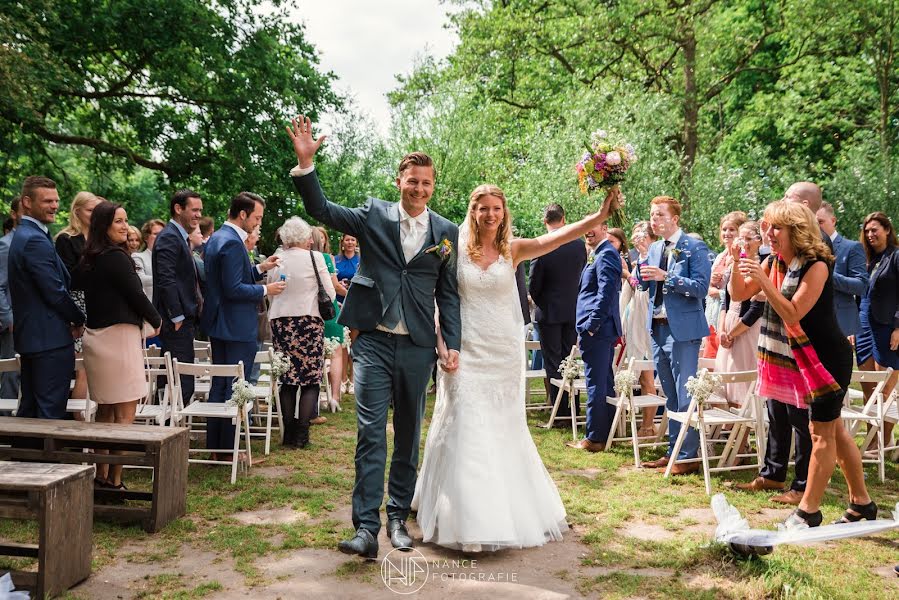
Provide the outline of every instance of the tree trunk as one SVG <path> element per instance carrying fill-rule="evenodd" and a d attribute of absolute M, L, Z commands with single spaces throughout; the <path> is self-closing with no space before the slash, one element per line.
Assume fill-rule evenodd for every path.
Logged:
<path fill-rule="evenodd" d="M 691 17 L 687 15 L 681 19 L 681 47 L 684 54 L 684 86 L 682 148 L 680 182 L 681 201 L 685 207 L 689 204 L 689 196 L 692 186 L 692 170 L 696 157 L 698 145 L 698 126 L 699 104 L 697 95 L 696 72 L 696 39 Z"/>
<path fill-rule="evenodd" d="M 891 3 L 890 12 L 884 16 L 884 25 L 880 42 L 880 48 L 875 51 L 875 65 L 880 97 L 878 128 L 883 175 L 883 190 L 886 199 L 892 189 L 892 177 L 891 142 L 889 134 L 889 129 L 891 109 L 890 103 L 891 93 L 891 78 L 893 74 L 894 58 L 894 39 L 896 23 L 895 3 Z"/>

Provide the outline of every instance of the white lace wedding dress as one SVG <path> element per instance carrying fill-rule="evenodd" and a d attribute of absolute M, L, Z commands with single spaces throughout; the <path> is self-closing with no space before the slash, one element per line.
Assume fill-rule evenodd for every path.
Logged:
<path fill-rule="evenodd" d="M 412 505 L 425 541 L 464 551 L 480 551 L 537 546 L 560 538 L 567 527 L 565 510 L 557 489 L 542 462 L 529 431 L 524 407 L 525 359 L 522 316 L 512 263 L 502 257 L 485 270 L 470 261 L 465 251 L 459 251 L 458 279 L 462 321 L 460 363 L 456 373 L 439 373 L 436 403 Z"/>

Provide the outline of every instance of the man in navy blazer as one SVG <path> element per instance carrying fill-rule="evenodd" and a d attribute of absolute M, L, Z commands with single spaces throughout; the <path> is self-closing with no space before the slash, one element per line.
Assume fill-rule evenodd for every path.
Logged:
<path fill-rule="evenodd" d="M 642 290 L 648 290 L 650 297 L 647 326 L 650 330 L 657 373 L 667 398 L 666 407 L 668 411 L 684 412 L 688 409 L 690 400 L 685 387 L 687 379 L 696 375 L 700 343 L 709 331 L 703 308 L 703 300 L 707 294 L 711 273 L 708 248 L 704 243 L 687 235 L 679 226 L 681 206 L 675 198 L 660 195 L 651 201 L 650 226 L 660 239 L 650 246 L 646 263 L 639 266 L 637 278 Z M 680 423 L 669 419 L 669 450 L 663 458 L 642 464 L 648 468 L 662 468 L 667 466 L 680 429 Z M 699 443 L 698 431 L 690 428 L 676 460 L 696 459 Z M 671 474 L 680 475 L 696 471 L 701 466 L 696 462 L 675 464 Z"/>
<path fill-rule="evenodd" d="M 619 310 L 619 301 L 622 277 L 622 263 L 619 253 L 607 238 L 607 224 L 602 224 L 591 232 L 598 244 L 591 254 L 581 274 L 576 313 L 576 330 L 584 363 L 588 398 L 586 416 L 586 437 L 578 442 L 568 442 L 568 446 L 596 453 L 604 448 L 610 433 L 615 410 L 607 401 L 607 397 L 614 395 L 613 349 L 622 332 Z"/>
<path fill-rule="evenodd" d="M 250 192 L 241 192 L 231 200 L 229 218 L 220 229 L 211 236 L 207 244 L 205 257 L 206 293 L 201 319 L 201 327 L 210 337 L 213 364 L 234 364 L 243 361 L 245 379 L 253 367 L 257 346 L 258 327 L 257 312 L 258 303 L 266 296 L 279 295 L 287 285 L 283 282 L 259 284 L 263 274 L 277 264 L 277 257 L 273 255 L 255 267 L 251 264 L 244 243 L 248 235 L 261 223 L 265 205 L 262 198 Z M 207 428 L 207 448 L 213 451 L 213 455 L 233 449 L 235 428 L 230 419 L 210 419 Z M 212 383 L 209 395 L 209 402 L 224 402 L 230 399 L 232 380 L 216 376 Z"/>
<path fill-rule="evenodd" d="M 14 326 L 15 349 L 21 356 L 21 400 L 16 416 L 58 419 L 65 418 L 70 382 L 74 369 L 74 339 L 82 334 L 85 316 L 71 298 L 69 273 L 57 254 L 46 225 L 54 221 L 60 203 L 54 180 L 44 177 L 32 176 L 25 179 L 20 201 L 24 214 L 10 245 L 8 264 Z"/>
<path fill-rule="evenodd" d="M 854 336 L 860 327 L 859 310 L 857 299 L 865 295 L 868 285 L 868 278 L 865 252 L 860 242 L 846 239 L 836 231 L 836 218 L 833 206 L 825 201 L 815 215 L 822 232 L 832 240 L 835 257 L 833 270 L 834 308 L 841 331 L 847 336 Z"/>
<path fill-rule="evenodd" d="M 172 357 L 180 362 L 193 363 L 195 358 L 194 341 L 202 302 L 196 266 L 188 243 L 188 233 L 197 228 L 202 212 L 202 201 L 198 193 L 187 189 L 176 191 L 170 202 L 170 220 L 157 236 L 152 252 L 153 294 L 153 305 L 162 318 L 160 338 L 163 353 L 170 352 Z M 189 402 L 194 390 L 194 377 L 181 377 L 181 383 L 184 402 Z"/>
<path fill-rule="evenodd" d="M 587 254 L 582 240 L 578 239 L 567 243 L 547 254 L 531 261 L 529 291 L 536 306 L 535 316 L 546 373 L 547 380 L 559 379 L 559 365 L 563 358 L 567 357 L 577 340 L 575 309 L 582 272 L 587 261 Z M 565 225 L 565 213 L 561 206 L 554 203 L 544 209 L 544 223 L 548 231 L 553 231 Z M 570 405 L 566 393 L 558 412 L 559 417 L 570 416 Z M 556 386 L 550 386 L 551 394 L 550 401 L 554 401 L 559 391 Z"/>

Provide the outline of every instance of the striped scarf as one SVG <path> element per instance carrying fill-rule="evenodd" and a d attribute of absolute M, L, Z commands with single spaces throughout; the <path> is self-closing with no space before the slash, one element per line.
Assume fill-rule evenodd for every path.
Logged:
<path fill-rule="evenodd" d="M 821 363 L 816 352 L 799 323 L 786 324 L 770 303 L 766 303 L 763 312 L 758 348 L 759 395 L 805 409 L 811 402 L 825 400 L 842 394 L 842 390 Z M 791 300 L 799 285 L 804 262 L 795 257 L 788 267 L 779 254 L 770 258 L 770 280 L 787 300 Z"/>

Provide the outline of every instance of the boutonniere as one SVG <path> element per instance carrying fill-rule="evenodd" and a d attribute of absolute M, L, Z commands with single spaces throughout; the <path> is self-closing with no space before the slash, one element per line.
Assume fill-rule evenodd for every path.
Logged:
<path fill-rule="evenodd" d="M 429 254 L 434 254 L 443 261 L 445 261 L 449 259 L 452 253 L 453 249 L 452 243 L 447 239 L 443 239 L 440 243 L 427 249 L 424 253 Z"/>
<path fill-rule="evenodd" d="M 587 264 L 590 265 L 594 264 L 594 263 L 596 259 L 595 254 L 596 253 L 591 251 L 591 252 L 588 257 Z"/>

